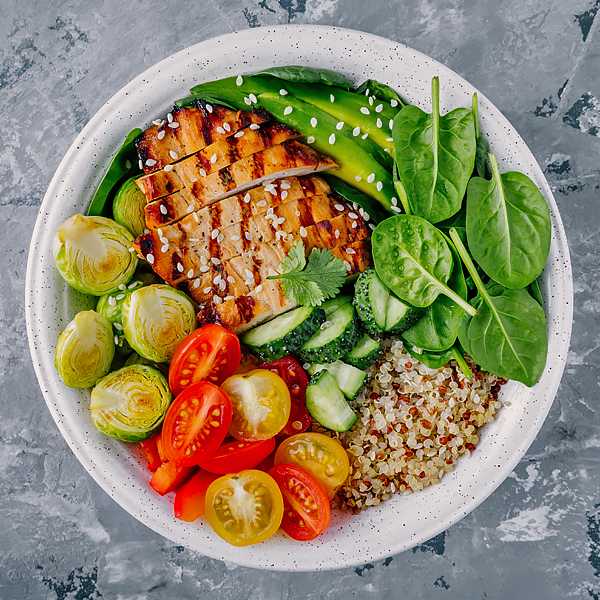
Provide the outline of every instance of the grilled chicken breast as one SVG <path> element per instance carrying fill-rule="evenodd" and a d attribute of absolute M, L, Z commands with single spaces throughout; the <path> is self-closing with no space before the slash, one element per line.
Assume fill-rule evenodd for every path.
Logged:
<path fill-rule="evenodd" d="M 257 109 L 250 112 L 232 110 L 222 106 L 209 104 L 199 100 L 193 106 L 181 108 L 175 106 L 166 119 L 157 120 L 136 139 L 136 148 L 144 173 L 152 173 L 180 159 L 191 155 L 214 142 L 231 136 L 247 127 L 263 124 L 271 120 L 271 115 L 262 109 Z"/>

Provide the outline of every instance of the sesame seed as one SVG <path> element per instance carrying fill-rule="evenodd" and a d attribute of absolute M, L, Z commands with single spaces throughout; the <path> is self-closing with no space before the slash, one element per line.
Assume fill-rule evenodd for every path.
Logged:
<path fill-rule="evenodd" d="M 194 206 L 195 205 L 191 204 L 187 207 L 187 213 L 190 213 L 194 211 Z"/>
<path fill-rule="evenodd" d="M 301 236 L 303 238 L 307 236 L 307 230 L 302 226 L 301 226 L 299 231 Z"/>
<path fill-rule="evenodd" d="M 191 279 L 193 277 L 194 273 L 193 269 L 190 269 L 187 274 L 187 277 Z"/>
<path fill-rule="evenodd" d="M 339 211 L 343 211 L 345 210 L 345 206 L 341 204 L 334 204 L 335 208 Z"/>
<path fill-rule="evenodd" d="M 227 279 L 228 282 L 231 283 L 235 283 L 235 279 L 231 276 L 228 276 Z"/>
<path fill-rule="evenodd" d="M 275 222 L 279 225 L 283 224 L 285 221 L 285 217 L 281 217 L 276 219 L 275 218 Z"/>
<path fill-rule="evenodd" d="M 286 90 L 282 88 L 281 90 L 280 88 L 280 95 L 284 96 L 288 94 L 287 90 Z"/>
<path fill-rule="evenodd" d="M 358 215 L 357 214 L 353 212 L 349 212 L 348 215 L 351 219 L 357 219 L 358 217 Z"/>
<path fill-rule="evenodd" d="M 376 112 L 378 113 L 382 112 L 383 108 L 383 103 L 380 103 L 375 109 Z"/>
<path fill-rule="evenodd" d="M 220 259 L 212 256 L 211 261 L 214 265 L 220 265 L 221 263 Z"/>
<path fill-rule="evenodd" d="M 211 233 L 211 239 L 216 239 L 219 234 L 220 233 L 218 229 L 213 229 Z"/>
<path fill-rule="evenodd" d="M 206 104 L 206 108 L 209 113 L 213 113 L 213 109 L 212 105 L 208 104 Z"/>
<path fill-rule="evenodd" d="M 139 160 L 138 165 L 139 163 L 139 169 L 142 170 L 143 170 L 144 166 L 143 162 L 141 161 L 143 160 Z"/>
<path fill-rule="evenodd" d="M 382 128 L 383 124 L 382 120 L 378 116 L 376 123 L 376 124 L 378 128 Z"/>
<path fill-rule="evenodd" d="M 362 177 L 358 175 L 356 175 L 355 178 L 356 181 L 358 182 L 362 181 Z"/>
<path fill-rule="evenodd" d="M 374 101 L 372 96 L 371 95 L 368 99 L 369 105 L 371 105 L 372 106 Z"/>
<path fill-rule="evenodd" d="M 346 248 L 345 250 L 348 254 L 352 255 L 356 254 L 355 250 L 352 248 Z"/>
<path fill-rule="evenodd" d="M 129 250 L 129 252 L 133 253 L 134 251 L 135 253 L 135 249 L 134 247 L 130 247 Z"/>
<path fill-rule="evenodd" d="M 212 287 L 207 287 L 205 288 L 204 288 L 203 292 L 204 294 L 208 294 L 212 291 Z"/>
<path fill-rule="evenodd" d="M 262 292 L 263 286 L 264 285 L 260 284 L 256 287 L 256 292 L 258 293 Z"/>
<path fill-rule="evenodd" d="M 258 207 L 265 207 L 267 204 L 268 203 L 264 200 L 260 200 L 257 204 Z"/>
<path fill-rule="evenodd" d="M 244 273 L 247 277 L 248 278 L 253 278 L 253 273 L 247 267 L 244 271 Z"/>
<path fill-rule="evenodd" d="M 368 87 L 365 91 L 365 95 L 368 96 L 370 95 L 370 90 Z"/>
<path fill-rule="evenodd" d="M 337 228 L 334 233 L 337 240 L 340 236 L 340 232 Z"/>
<path fill-rule="evenodd" d="M 197 213 L 195 211 L 193 214 L 193 217 L 197 224 L 198 222 L 199 224 L 199 217 Z"/>
<path fill-rule="evenodd" d="M 336 134 L 332 133 L 329 138 L 329 144 L 332 145 L 335 143 L 336 139 L 335 135 Z"/>
<path fill-rule="evenodd" d="M 284 190 L 281 193 L 281 199 L 284 200 L 287 198 L 288 194 L 288 192 Z"/>
<path fill-rule="evenodd" d="M 245 203 L 249 203 L 251 198 L 249 193 L 246 193 L 243 199 Z"/>
<path fill-rule="evenodd" d="M 221 280 L 218 285 L 220 291 L 225 291 L 227 285 L 225 281 Z"/>
<path fill-rule="evenodd" d="M 392 128 L 393 130 L 393 119 L 390 119 L 389 124 L 390 131 Z"/>
<path fill-rule="evenodd" d="M 401 211 L 401 209 L 397 206 L 390 206 L 391 210 L 396 211 L 394 212 L 400 213 Z"/>
<path fill-rule="evenodd" d="M 392 99 L 391 98 L 390 103 L 392 107 L 397 107 L 398 105 L 398 101 L 396 99 Z"/>
<path fill-rule="evenodd" d="M 290 106 L 287 106 L 284 110 L 284 115 L 289 115 L 293 110 L 294 109 Z"/>
<path fill-rule="evenodd" d="M 392 137 L 388 137 L 387 136 L 386 141 L 391 142 L 393 142 L 393 138 Z"/>
<path fill-rule="evenodd" d="M 375 230 L 376 226 L 372 223 L 369 223 L 369 227 L 371 230 Z M 398 212 L 400 212 L 399 210 Z"/>
<path fill-rule="evenodd" d="M 250 124 L 249 128 L 254 131 L 260 129 L 260 126 L 257 124 L 253 123 L 251 124 Z"/>
<path fill-rule="evenodd" d="M 315 137 L 313 136 L 309 136 L 307 139 L 307 143 L 310 144 L 314 143 L 315 141 Z"/>
<path fill-rule="evenodd" d="M 209 271 L 210 269 L 211 268 L 207 265 L 204 265 L 200 267 L 200 271 L 201 273 L 205 273 Z"/>
<path fill-rule="evenodd" d="M 383 187 L 383 184 L 380 180 L 378 183 L 377 181 L 376 187 L 378 191 L 381 191 Z"/>
<path fill-rule="evenodd" d="M 173 122 L 173 118 L 172 113 L 168 113 L 167 115 L 167 119 L 169 123 Z"/>
<path fill-rule="evenodd" d="M 115 335 L 114 337 L 114 341 L 115 345 L 119 345 L 120 340 L 118 335 Z"/>
<path fill-rule="evenodd" d="M 119 286 L 119 290 L 123 291 L 127 289 L 127 286 L 124 284 L 120 284 Z"/>
<path fill-rule="evenodd" d="M 191 242 L 198 242 L 200 241 L 199 238 L 194 237 L 190 237 L 189 240 Z"/>
<path fill-rule="evenodd" d="M 280 187 L 281 189 L 286 190 L 291 188 L 291 186 L 289 182 L 285 180 L 283 180 L 282 182 L 281 180 Z"/>
<path fill-rule="evenodd" d="M 312 127 L 316 127 L 318 123 L 317 119 L 314 117 L 312 117 L 310 122 Z"/>
<path fill-rule="evenodd" d="M 200 170 L 199 168 L 199 173 L 202 177 L 206 177 L 207 176 L 207 172 L 202 167 Z"/>
<path fill-rule="evenodd" d="M 341 121 L 336 124 L 336 128 L 337 130 L 341 130 L 343 127 L 345 122 Z"/>
<path fill-rule="evenodd" d="M 177 264 L 177 269 L 179 272 L 183 272 L 184 268 L 182 264 L 180 263 Z"/>
<path fill-rule="evenodd" d="M 216 163 L 217 159 L 217 157 L 216 153 L 211 156 L 210 161 L 212 164 Z"/>
<path fill-rule="evenodd" d="M 257 98 L 254 94 L 250 93 L 249 95 L 249 99 L 250 99 L 252 103 L 257 103 Z"/>
<path fill-rule="evenodd" d="M 243 83 L 243 79 L 241 75 L 238 75 L 237 79 L 236 77 L 236 84 L 237 86 L 241 86 Z"/>
<path fill-rule="evenodd" d="M 175 151 L 171 150 L 169 152 L 170 157 L 174 160 L 177 160 L 179 157 L 177 153 Z"/>
<path fill-rule="evenodd" d="M 119 323 L 114 322 L 113 325 L 116 330 L 121 331 L 123 330 L 123 326 Z"/>
<path fill-rule="evenodd" d="M 249 232 L 245 232 L 244 234 L 246 239 L 249 241 L 253 240 L 252 239 L 252 234 Z"/>
<path fill-rule="evenodd" d="M 301 214 L 302 213 L 298 210 L 296 210 L 295 213 L 295 215 L 299 217 Z"/>
<path fill-rule="evenodd" d="M 360 126 L 359 128 L 358 126 L 353 129 L 353 136 L 356 137 L 360 135 Z"/>
<path fill-rule="evenodd" d="M 225 301 L 233 300 L 235 297 L 231 295 L 229 295 L 225 297 L 224 300 Z"/>
<path fill-rule="evenodd" d="M 246 103 L 244 104 L 251 105 L 252 102 L 251 102 L 250 98 L 246 97 L 244 97 L 244 101 Z"/>
<path fill-rule="evenodd" d="M 219 305 L 223 302 L 223 299 L 217 295 L 216 294 L 213 298 L 213 300 L 214 304 Z"/>
<path fill-rule="evenodd" d="M 397 206 L 398 202 L 398 199 L 396 197 L 392 197 L 391 200 L 392 204 L 395 206 Z"/>
<path fill-rule="evenodd" d="M 224 122 L 223 125 L 223 127 L 226 132 L 230 132 L 231 131 L 231 127 L 228 122 Z"/>
<path fill-rule="evenodd" d="M 155 125 L 159 127 L 163 124 L 164 120 L 160 119 L 156 120 L 154 120 L 151 122 Z"/>
<path fill-rule="evenodd" d="M 221 282 L 222 279 L 221 274 L 218 274 L 214 277 L 213 282 L 216 286 L 217 285 Z"/>
<path fill-rule="evenodd" d="M 217 242 L 220 243 L 224 240 L 224 235 L 221 233 L 220 233 L 217 238 Z"/>
<path fill-rule="evenodd" d="M 335 96 L 332 94 L 330 94 L 330 101 L 333 103 L 335 100 Z"/>
<path fill-rule="evenodd" d="M 146 257 L 147 262 L 152 265 L 153 263 L 154 265 L 154 256 L 152 254 L 148 254 Z"/>
<path fill-rule="evenodd" d="M 207 258 L 203 255 L 200 256 L 200 261 L 202 265 L 206 265 L 208 261 L 207 262 Z"/>
<path fill-rule="evenodd" d="M 172 164 L 168 164 L 164 166 L 164 170 L 165 172 L 169 172 L 169 171 L 173 170 L 174 166 Z"/>
<path fill-rule="evenodd" d="M 366 212 L 364 212 L 363 217 L 365 221 L 369 221 L 370 219 L 370 215 Z"/>
<path fill-rule="evenodd" d="M 345 266 L 348 272 L 352 270 L 352 265 L 347 261 L 343 261 Z"/>
<path fill-rule="evenodd" d="M 198 288 L 200 285 L 200 279 L 196 279 L 193 283 L 193 287 L 196 288 Z"/>
<path fill-rule="evenodd" d="M 160 212 L 164 215 L 166 215 L 168 211 L 164 204 L 161 204 L 160 207 Z"/>
<path fill-rule="evenodd" d="M 173 129 L 175 129 L 179 127 L 179 123 L 177 122 L 173 122 L 168 125 L 168 126 Z"/>
<path fill-rule="evenodd" d="M 240 236 L 236 235 L 235 235 L 231 237 L 231 240 L 234 241 L 238 241 L 240 240 Z"/>
<path fill-rule="evenodd" d="M 268 275 L 271 276 L 276 276 L 279 274 L 273 268 L 269 268 L 268 271 Z"/>
<path fill-rule="evenodd" d="M 160 141 L 161 140 L 165 137 L 165 132 L 166 131 L 162 130 L 158 132 L 157 137 Z"/>
<path fill-rule="evenodd" d="M 113 296 L 109 296 L 108 303 L 109 301 L 109 305 L 114 306 L 116 305 L 116 300 Z"/>
<path fill-rule="evenodd" d="M 235 139 L 236 138 L 239 138 L 243 136 L 244 136 L 245 133 L 244 130 L 241 130 L 234 134 Z"/>
<path fill-rule="evenodd" d="M 149 158 L 151 159 L 147 159 L 145 164 L 147 165 L 145 166 L 151 167 L 157 164 L 157 161 L 153 159 Z"/>
<path fill-rule="evenodd" d="M 367 177 L 367 181 L 370 183 L 372 183 L 375 179 L 375 175 L 376 174 L 372 173 Z"/>
<path fill-rule="evenodd" d="M 166 244 L 161 247 L 161 252 L 163 253 L 165 253 L 169 250 L 169 246 L 170 245 Z"/>
<path fill-rule="evenodd" d="M 366 139 L 368 137 L 368 133 L 369 132 L 365 133 L 361 136 L 362 139 Z"/>
<path fill-rule="evenodd" d="M 357 222 L 355 221 L 353 221 L 351 227 L 355 229 L 356 227 L 357 229 Z"/>
<path fill-rule="evenodd" d="M 360 112 L 366 115 L 369 115 L 370 113 L 369 109 L 366 107 L 361 107 L 360 111 L 362 111 Z"/>

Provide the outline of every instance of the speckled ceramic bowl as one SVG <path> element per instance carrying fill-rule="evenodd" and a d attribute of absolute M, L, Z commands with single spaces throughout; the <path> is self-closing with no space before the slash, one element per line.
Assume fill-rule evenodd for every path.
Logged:
<path fill-rule="evenodd" d="M 572 321 L 572 281 L 566 238 L 553 196 L 535 159 L 513 127 L 483 95 L 479 95 L 481 123 L 492 152 L 498 157 L 501 170 L 515 169 L 527 173 L 542 190 L 550 207 L 553 226 L 552 244 L 541 287 L 548 319 L 549 354 L 546 369 L 539 383 L 530 389 L 513 381 L 506 386 L 502 398 L 511 404 L 501 410 L 496 421 L 484 429 L 477 451 L 438 484 L 412 495 L 400 496 L 356 516 L 336 511 L 329 528 L 316 541 L 298 544 L 281 533 L 259 545 L 242 548 L 231 547 L 215 535 L 205 522 L 185 523 L 174 518 L 172 494 L 162 499 L 148 487 L 149 476 L 143 455 L 131 446 L 101 435 L 90 422 L 89 391 L 68 389 L 55 372 L 53 356 L 59 334 L 79 310 L 90 308 L 89 300 L 67 286 L 52 263 L 51 240 L 59 225 L 74 213 L 84 213 L 110 159 L 131 128 L 148 126 L 152 120 L 167 113 L 175 99 L 186 96 L 194 84 L 230 75 L 251 73 L 273 65 L 300 64 L 336 69 L 357 84 L 370 77 L 394 86 L 410 102 L 429 109 L 431 77 L 439 75 L 442 111 L 471 105 L 472 86 L 443 65 L 399 43 L 355 31 L 317 26 L 283 26 L 253 29 L 209 40 L 173 55 L 146 71 L 117 93 L 92 119 L 71 147 L 54 176 L 39 213 L 31 245 L 28 268 L 26 307 L 29 339 L 33 361 L 43 394 L 57 425 L 78 459 L 106 492 L 135 517 L 160 534 L 205 555 L 246 566 L 282 570 L 313 570 L 341 568 L 384 558 L 422 543 L 460 520 L 482 502 L 507 477 L 533 441 L 553 401 L 565 365 Z"/>

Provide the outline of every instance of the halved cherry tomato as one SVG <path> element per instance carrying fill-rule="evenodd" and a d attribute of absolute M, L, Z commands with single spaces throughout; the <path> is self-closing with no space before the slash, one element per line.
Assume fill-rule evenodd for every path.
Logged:
<path fill-rule="evenodd" d="M 338 487 L 344 483 L 349 474 L 350 467 L 347 453 L 340 442 L 323 434 L 310 432 L 306 432 L 289 437 L 282 442 L 275 455 L 275 465 L 284 464 L 298 465 L 306 469 L 322 482 L 330 498 L 333 498 Z"/>
<path fill-rule="evenodd" d="M 254 468 L 275 450 L 275 437 L 255 442 L 243 441 L 237 440 L 222 444 L 213 455 L 212 457 L 200 464 L 201 468 L 213 473 L 224 474 L 232 473 Z"/>
<path fill-rule="evenodd" d="M 244 546 L 261 542 L 268 538 L 276 532 L 282 521 L 284 507 L 282 494 L 275 480 L 269 474 L 256 470 L 246 470 L 239 473 L 220 477 L 209 486 L 206 496 L 206 518 L 216 534 L 234 546 Z"/>
<path fill-rule="evenodd" d="M 276 481 L 282 492 L 284 504 L 284 515 L 282 520 L 281 527 L 289 536 L 296 540 L 305 541 L 314 539 L 329 525 L 331 513 L 328 494 L 323 484 L 312 474 L 300 466 L 287 464 L 279 464 L 271 469 L 269 473 Z"/>
<path fill-rule="evenodd" d="M 191 467 L 179 466 L 172 462 L 163 462 L 155 472 L 150 482 L 150 486 L 162 496 L 176 489 L 188 480 L 196 471 L 198 467 Z"/>
<path fill-rule="evenodd" d="M 239 339 L 233 332 L 217 324 L 210 324 L 197 329 L 185 338 L 178 346 L 171 361 L 169 369 L 169 385 L 174 395 L 178 395 L 182 390 L 194 383 L 201 381 L 208 381 L 219 386 L 224 380 L 235 373 L 240 363 L 241 353 Z"/>
<path fill-rule="evenodd" d="M 227 379 L 221 386 L 231 400 L 233 407 L 233 417 L 229 431 L 232 436 L 239 440 L 256 441 L 271 438 L 281 431 L 287 422 L 289 417 L 291 404 L 289 391 L 282 378 L 269 370 L 257 369 L 247 373 L 235 375 Z"/>
<path fill-rule="evenodd" d="M 161 437 L 159 432 L 148 439 L 140 443 L 142 447 L 146 453 L 146 457 L 148 461 L 148 467 L 151 472 L 155 472 L 159 466 L 164 462 L 161 458 L 157 446 L 157 440 Z"/>
<path fill-rule="evenodd" d="M 161 443 L 167 459 L 181 466 L 187 466 L 196 465 L 212 456 L 224 439 L 231 423 L 232 413 L 232 405 L 226 393 L 214 384 L 207 382 L 198 382 L 188 387 L 176 397 L 167 412 L 161 434 Z"/>
<path fill-rule="evenodd" d="M 280 359 L 266 363 L 261 363 L 260 368 L 267 369 L 278 374 L 285 382 L 290 392 L 291 402 L 291 409 L 289 419 L 280 434 L 293 435 L 307 430 L 311 422 L 311 418 L 306 405 L 306 391 L 308 383 L 308 378 L 302 366 L 291 356 L 286 356 Z"/>
<path fill-rule="evenodd" d="M 192 522 L 196 520 L 204 514 L 205 510 L 205 498 L 207 490 L 211 483 L 217 479 L 219 475 L 200 469 L 190 479 L 177 489 L 174 504 L 174 513 L 175 517 L 183 521 Z"/>

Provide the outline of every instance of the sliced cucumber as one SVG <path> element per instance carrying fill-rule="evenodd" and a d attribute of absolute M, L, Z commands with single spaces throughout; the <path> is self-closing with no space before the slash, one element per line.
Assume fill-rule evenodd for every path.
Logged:
<path fill-rule="evenodd" d="M 320 307 L 324 310 L 327 316 L 328 317 L 340 307 L 348 303 L 352 303 L 352 296 L 346 295 L 339 295 L 335 297 L 322 303 Z"/>
<path fill-rule="evenodd" d="M 381 359 L 385 353 L 382 345 L 367 335 L 364 335 L 355 348 L 345 356 L 344 361 L 359 369 L 366 369 Z"/>
<path fill-rule="evenodd" d="M 304 362 L 328 363 L 333 362 L 345 355 L 355 346 L 360 338 L 360 331 L 355 309 L 351 303 L 346 303 L 339 307 L 327 317 L 327 321 L 321 326 L 319 330 L 298 349 L 298 354 Z"/>
<path fill-rule="evenodd" d="M 241 342 L 250 347 L 251 351 L 263 360 L 268 361 L 275 360 L 295 351 L 313 335 L 326 320 L 325 312 L 321 308 L 309 307 L 299 307 L 281 315 L 251 330 L 240 337 Z"/>
<path fill-rule="evenodd" d="M 311 416 L 322 426 L 335 431 L 341 432 L 349 430 L 354 424 L 359 416 L 351 409 L 335 379 L 327 370 L 322 370 L 311 379 L 306 391 L 306 406 Z"/>
<path fill-rule="evenodd" d="M 314 375 L 326 369 L 335 379 L 341 391 L 348 400 L 353 400 L 363 386 L 367 376 L 366 372 L 344 362 L 338 360 L 332 363 L 324 364 L 312 363 L 307 370 L 310 375 Z"/>
<path fill-rule="evenodd" d="M 423 310 L 414 308 L 404 303 L 394 296 L 377 275 L 374 268 L 370 268 L 360 274 L 355 285 L 355 294 L 353 302 L 365 330 L 369 333 L 376 335 L 384 332 L 399 333 L 411 327 L 422 315 Z"/>

